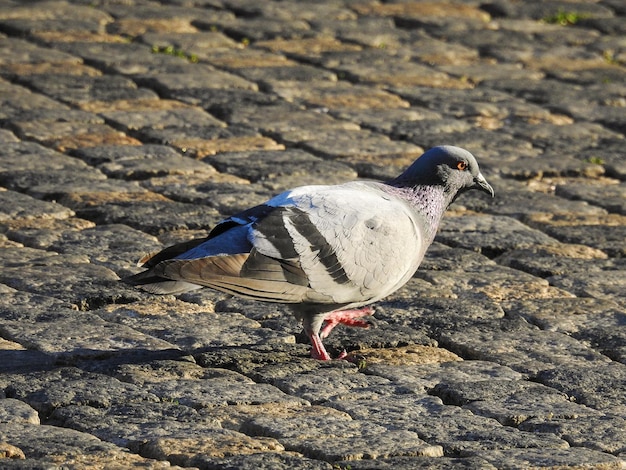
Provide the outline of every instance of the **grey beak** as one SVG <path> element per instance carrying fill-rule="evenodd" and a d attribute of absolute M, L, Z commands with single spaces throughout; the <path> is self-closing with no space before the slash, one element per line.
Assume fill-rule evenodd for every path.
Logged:
<path fill-rule="evenodd" d="M 489 184 L 481 173 L 479 173 L 474 179 L 475 184 L 473 188 L 481 190 L 489 194 L 493 197 L 495 196 L 495 193 L 491 185 Z"/>

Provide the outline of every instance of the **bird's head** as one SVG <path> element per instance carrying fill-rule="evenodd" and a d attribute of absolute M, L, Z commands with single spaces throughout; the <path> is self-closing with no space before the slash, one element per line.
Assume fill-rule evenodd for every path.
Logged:
<path fill-rule="evenodd" d="M 461 193 L 470 189 L 478 189 L 494 196 L 494 190 L 481 173 L 475 157 L 467 150 L 453 146 L 438 146 L 430 149 L 421 156 L 403 173 L 390 183 L 399 186 L 443 186 L 445 193 L 453 200 Z"/>

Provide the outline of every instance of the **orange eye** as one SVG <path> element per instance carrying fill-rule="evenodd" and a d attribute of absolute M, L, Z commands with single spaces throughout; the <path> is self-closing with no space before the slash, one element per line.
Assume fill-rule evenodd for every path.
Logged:
<path fill-rule="evenodd" d="M 457 164 L 458 171 L 459 170 L 463 171 L 467 170 L 467 163 L 463 161 L 459 161 Z"/>

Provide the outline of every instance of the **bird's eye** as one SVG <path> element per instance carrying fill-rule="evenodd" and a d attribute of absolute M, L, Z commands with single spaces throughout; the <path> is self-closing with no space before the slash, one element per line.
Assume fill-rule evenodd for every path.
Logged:
<path fill-rule="evenodd" d="M 460 162 L 457 162 L 457 166 L 458 170 L 464 171 L 467 170 L 468 166 L 466 162 L 462 161 L 458 161 Z"/>

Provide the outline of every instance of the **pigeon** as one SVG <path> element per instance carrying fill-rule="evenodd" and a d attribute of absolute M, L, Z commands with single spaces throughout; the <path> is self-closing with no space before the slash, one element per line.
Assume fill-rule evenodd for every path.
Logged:
<path fill-rule="evenodd" d="M 445 210 L 465 190 L 478 189 L 494 196 L 494 191 L 481 173 L 475 157 L 467 150 L 452 146 L 440 146 L 428 150 L 396 178 L 386 182 L 357 180 L 336 185 L 308 185 L 286 191 L 259 205 L 222 220 L 210 232 L 207 237 L 178 244 L 144 257 L 139 263 L 147 270 L 124 279 L 130 284 L 154 294 L 177 294 L 204 287 L 259 301 L 289 304 L 296 318 L 300 320 L 311 344 L 311 357 L 321 360 L 331 359 L 322 342 L 337 324 L 366 328 L 371 324 L 362 318 L 373 315 L 371 304 L 388 296 L 401 287 L 414 275 L 434 238 Z M 338 358 L 346 358 L 345 350 Z"/>

